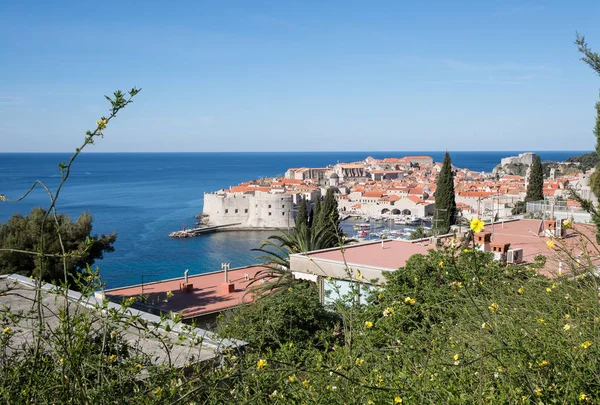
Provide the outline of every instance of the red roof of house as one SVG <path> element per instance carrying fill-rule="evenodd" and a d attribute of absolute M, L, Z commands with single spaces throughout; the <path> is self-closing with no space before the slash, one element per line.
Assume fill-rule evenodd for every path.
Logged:
<path fill-rule="evenodd" d="M 189 276 L 188 280 L 193 286 L 191 292 L 186 292 L 179 289 L 184 281 L 183 277 L 179 278 L 114 289 L 105 291 L 107 296 L 117 298 L 137 297 L 143 294 L 148 296 L 147 302 L 151 302 L 152 306 L 164 311 L 180 313 L 184 318 L 191 318 L 232 308 L 252 301 L 251 294 L 246 294 L 249 281 L 245 278 L 246 273 L 251 281 L 256 273 L 265 268 L 259 265 L 239 268 L 228 270 L 228 279 L 234 286 L 234 291 L 230 293 L 223 292 L 222 285 L 224 281 L 224 271 Z M 166 297 L 169 291 L 174 295 L 170 298 Z"/>
<path fill-rule="evenodd" d="M 380 198 L 385 194 L 381 191 L 367 191 L 369 192 L 365 192 L 361 195 L 364 197 L 375 197 Z"/>

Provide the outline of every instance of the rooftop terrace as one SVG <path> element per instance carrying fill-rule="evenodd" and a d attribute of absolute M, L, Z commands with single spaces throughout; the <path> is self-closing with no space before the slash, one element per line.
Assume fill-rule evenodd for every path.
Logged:
<path fill-rule="evenodd" d="M 104 293 L 109 297 L 114 300 L 143 296 L 143 300 L 135 305 L 141 305 L 162 312 L 175 312 L 181 314 L 184 319 L 193 318 L 218 312 L 250 302 L 252 298 L 250 294 L 246 295 L 248 283 L 263 266 L 249 266 L 228 270 L 228 282 L 233 285 L 232 289 L 225 289 L 225 275 L 223 271 L 194 275 L 188 277 L 187 285 L 183 285 L 185 281 L 184 277 L 108 290 Z"/>

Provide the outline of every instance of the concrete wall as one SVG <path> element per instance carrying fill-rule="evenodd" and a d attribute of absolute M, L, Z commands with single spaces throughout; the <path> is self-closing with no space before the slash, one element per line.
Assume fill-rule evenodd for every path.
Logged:
<path fill-rule="evenodd" d="M 300 254 L 294 254 L 290 256 L 290 269 L 295 272 L 324 277 L 329 277 L 342 280 L 356 279 L 357 271 L 360 271 L 365 280 L 369 280 L 377 279 L 376 284 L 381 284 L 385 282 L 384 272 L 388 272 L 390 270 L 369 266 L 348 264 L 347 267 L 343 262 L 324 259 L 318 259 L 308 260 L 309 258 Z"/>

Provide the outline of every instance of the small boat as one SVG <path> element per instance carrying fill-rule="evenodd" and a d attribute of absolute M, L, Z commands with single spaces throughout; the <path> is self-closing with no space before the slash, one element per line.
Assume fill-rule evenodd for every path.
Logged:
<path fill-rule="evenodd" d="M 364 223 L 360 224 L 357 224 L 353 225 L 353 228 L 356 230 L 361 230 L 368 229 L 370 228 L 370 224 Z"/>
<path fill-rule="evenodd" d="M 409 217 L 405 219 L 405 224 L 408 225 L 414 225 L 412 226 L 418 225 L 421 223 L 421 219 L 415 216 L 411 217 Z"/>

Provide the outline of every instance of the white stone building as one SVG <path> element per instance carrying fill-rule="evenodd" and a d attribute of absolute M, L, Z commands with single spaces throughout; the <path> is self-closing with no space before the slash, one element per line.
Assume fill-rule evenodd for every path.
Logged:
<path fill-rule="evenodd" d="M 236 193 L 220 192 L 204 194 L 204 206 L 203 213 L 209 215 L 209 225 L 225 225 L 234 224 L 238 227 L 275 228 L 291 228 L 295 225 L 292 195 L 286 194 L 274 194 L 258 191 L 247 193 Z"/>

